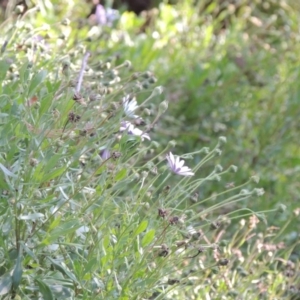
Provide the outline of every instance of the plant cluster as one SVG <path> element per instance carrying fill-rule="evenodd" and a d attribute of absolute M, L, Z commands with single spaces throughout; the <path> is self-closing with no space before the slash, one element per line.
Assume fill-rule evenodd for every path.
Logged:
<path fill-rule="evenodd" d="M 28 21 L 32 12 L 2 25 L 0 72 L 0 148 L 0 252 L 2 259 L 0 267 L 0 295 L 5 299 L 160 299 L 201 299 L 205 297 L 233 299 L 239 297 L 250 299 L 297 295 L 297 263 L 291 260 L 292 247 L 288 247 L 280 241 L 284 228 L 269 227 L 264 234 L 256 230 L 259 222 L 266 223 L 265 211 L 255 212 L 244 204 L 264 194 L 264 189 L 256 187 L 258 176 L 252 176 L 249 180 L 236 185 L 232 183 L 237 175 L 237 167 L 231 164 L 224 169 L 220 164 L 226 137 L 217 137 L 213 147 L 202 146 L 180 156 L 180 133 L 175 141 L 167 134 L 162 138 L 167 118 L 168 101 L 162 99 L 163 91 L 152 71 L 136 71 L 130 61 L 122 60 L 117 53 L 112 54 L 110 49 L 115 38 L 124 39 L 119 30 L 101 25 L 92 27 L 88 33 L 88 41 L 79 42 L 86 29 L 78 30 L 72 27 L 67 20 L 52 26 L 36 26 L 41 21 L 37 13 L 35 27 Z M 278 217 L 283 213 L 285 206 L 280 206 L 272 211 Z M 100 36 L 107 48 L 98 50 Z"/>

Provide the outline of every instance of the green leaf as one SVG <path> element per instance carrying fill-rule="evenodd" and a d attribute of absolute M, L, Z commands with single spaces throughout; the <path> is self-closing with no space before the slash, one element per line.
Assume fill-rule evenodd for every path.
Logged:
<path fill-rule="evenodd" d="M 153 240 L 155 236 L 155 231 L 156 230 L 152 229 L 148 231 L 144 236 L 142 240 L 142 247 L 144 247 L 150 244 Z"/>
<path fill-rule="evenodd" d="M 17 176 L 10 171 L 3 165 L 0 163 L 0 169 L 2 169 L 3 173 L 8 176 L 16 178 Z"/>
<path fill-rule="evenodd" d="M 22 245 L 19 250 L 19 253 L 17 258 L 15 267 L 13 271 L 12 278 L 12 285 L 14 289 L 17 289 L 21 281 L 23 271 L 22 266 Z"/>
<path fill-rule="evenodd" d="M 29 63 L 27 60 L 26 63 L 25 61 L 21 67 L 20 66 L 19 72 L 19 76 L 22 83 L 22 84 L 26 84 L 26 85 L 28 84 L 30 72 L 31 72 L 29 67 Z"/>
<path fill-rule="evenodd" d="M 148 225 L 148 221 L 147 220 L 143 220 L 145 221 L 142 221 L 136 229 L 133 234 L 135 236 L 146 230 Z"/>
<path fill-rule="evenodd" d="M 70 220 L 62 224 L 51 231 L 48 232 L 48 236 L 46 238 L 42 243 L 47 245 L 54 241 L 59 237 L 65 236 L 68 234 L 72 233 L 77 229 L 82 226 L 79 222 L 78 220 Z"/>
<path fill-rule="evenodd" d="M 31 81 L 28 92 L 28 97 L 34 96 L 33 95 L 40 84 L 43 82 L 47 75 L 47 71 L 45 70 L 41 70 L 40 72 L 34 75 Z"/>
<path fill-rule="evenodd" d="M 91 272 L 97 265 L 97 263 L 98 261 L 96 257 L 93 257 L 86 265 L 84 270 L 84 274 Z"/>
<path fill-rule="evenodd" d="M 43 179 L 42 177 L 42 182 L 47 182 L 57 177 L 58 177 L 64 173 L 67 168 L 68 167 L 64 166 L 62 167 L 57 169 L 47 174 L 44 174 Z"/>
<path fill-rule="evenodd" d="M 23 246 L 24 250 L 30 257 L 38 262 L 38 260 L 34 253 L 23 243 Z"/>
<path fill-rule="evenodd" d="M 53 96 L 54 98 L 53 94 L 47 94 L 46 96 L 42 97 L 42 99 L 40 101 L 40 107 L 39 114 L 40 116 L 44 116 L 44 114 L 48 111 L 49 111 L 50 106 L 53 105 Z"/>
<path fill-rule="evenodd" d="M 116 181 L 119 181 L 126 177 L 127 173 L 127 170 L 125 169 L 120 170 L 116 175 L 115 178 Z"/>
<path fill-rule="evenodd" d="M 35 280 L 37 283 L 39 287 L 39 291 L 42 295 L 44 300 L 53 300 L 54 298 L 54 297 L 50 288 L 47 284 L 42 281 L 38 279 L 35 279 Z"/>
<path fill-rule="evenodd" d="M 12 285 L 12 277 L 10 273 L 9 271 L 9 273 L 5 273 L 4 275 L 0 277 L 0 295 L 4 295 L 9 293 L 11 289 Z"/>
<path fill-rule="evenodd" d="M 4 60 L 0 60 L 0 81 L 3 81 L 5 79 L 6 75 L 7 72 L 10 66 L 9 63 L 8 63 Z"/>
<path fill-rule="evenodd" d="M 75 275 L 68 269 L 66 265 L 63 265 L 59 263 L 52 259 L 53 258 L 48 257 L 48 258 L 56 269 L 67 276 L 72 280 L 78 284 L 80 284 Z"/>
<path fill-rule="evenodd" d="M 56 228 L 59 224 L 61 219 L 61 216 L 57 216 L 59 217 L 56 217 L 52 223 L 51 223 L 49 227 L 49 231 L 51 231 Z"/>

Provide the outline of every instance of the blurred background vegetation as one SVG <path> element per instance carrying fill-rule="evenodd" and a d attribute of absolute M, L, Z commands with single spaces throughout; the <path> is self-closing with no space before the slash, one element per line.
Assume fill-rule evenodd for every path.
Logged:
<path fill-rule="evenodd" d="M 198 195 L 200 199 L 228 186 L 237 185 L 247 180 L 250 175 L 257 175 L 261 178 L 260 185 L 265 189 L 265 196 L 255 203 L 244 203 L 243 205 L 257 211 L 280 209 L 283 213 L 273 212 L 267 215 L 268 225 L 280 228 L 288 222 L 281 239 L 288 244 L 292 244 L 298 240 L 299 225 L 300 175 L 300 89 L 299 30 L 300 6 L 297 1 L 279 0 L 250 0 L 164 1 L 155 1 L 145 4 L 146 11 L 135 13 L 127 10 L 126 3 L 118 3 L 113 6 L 120 10 L 120 19 L 111 26 L 99 26 L 92 21 L 93 5 L 90 1 L 26 1 L 24 12 L 30 17 L 30 12 L 38 3 L 41 13 L 32 17 L 31 24 L 36 28 L 46 23 L 55 24 L 68 17 L 71 21 L 71 27 L 79 29 L 71 32 L 66 31 L 58 32 L 55 26 L 38 32 L 43 39 L 61 39 L 61 44 L 70 49 L 83 46 L 98 54 L 100 61 L 112 57 L 121 62 L 125 60 L 131 61 L 135 71 L 148 70 L 156 76 L 158 85 L 164 86 L 164 96 L 169 102 L 169 112 L 154 129 L 153 139 L 159 142 L 162 148 L 171 140 L 176 140 L 178 153 L 192 152 L 205 146 L 214 147 L 219 136 L 227 136 L 226 152 L 222 156 L 222 164 L 225 168 L 233 164 L 239 167 L 235 182 L 225 181 L 205 185 Z M 16 17 L 16 1 L 1 1 L 3 22 L 7 19 Z M 214 165 L 207 165 L 203 170 L 204 175 L 212 169 Z M 299 250 L 295 248 L 293 255 L 298 258 Z M 107 7 L 112 5 L 112 1 L 105 1 Z M 139 95 L 138 100 L 142 100 L 144 95 Z M 240 207 L 232 206 L 232 211 Z"/>
<path fill-rule="evenodd" d="M 62 44 L 71 49 L 75 46 L 85 46 L 99 55 L 99 59 L 104 60 L 109 57 L 115 57 L 118 61 L 130 60 L 137 71 L 148 70 L 156 75 L 159 84 L 165 87 L 165 97 L 169 102 L 169 113 L 154 129 L 157 134 L 155 138 L 164 146 L 171 140 L 175 140 L 183 153 L 214 144 L 219 136 L 226 136 L 228 141 L 225 157 L 221 157 L 224 168 L 232 164 L 240 167 L 235 182 L 222 182 L 223 186 L 238 184 L 246 180 L 251 175 L 259 175 L 265 192 L 264 200 L 258 203 L 244 203 L 255 210 L 267 210 L 276 208 L 280 204 L 285 204 L 286 210 L 279 218 L 269 215 L 269 225 L 280 226 L 287 221 L 292 220 L 286 231 L 295 239 L 299 230 L 299 223 L 293 216 L 293 211 L 299 207 L 300 174 L 299 101 L 299 28 L 300 6 L 296 1 L 258 0 L 244 0 L 170 1 L 106 1 L 106 7 L 112 6 L 120 10 L 120 19 L 111 26 L 101 26 L 92 21 L 96 1 L 45 1 L 1 1 L 2 11 L 2 20 L 16 17 L 16 12 L 20 7 L 22 13 L 30 16 L 30 11 L 38 5 L 41 13 L 32 17 L 32 26 L 41 26 L 45 23 L 54 24 L 66 18 L 70 18 L 72 27 L 79 30 L 57 32 L 56 27 L 39 30 L 43 39 L 62 39 Z M 204 187 L 199 196 L 208 195 L 221 187 L 219 183 Z"/>

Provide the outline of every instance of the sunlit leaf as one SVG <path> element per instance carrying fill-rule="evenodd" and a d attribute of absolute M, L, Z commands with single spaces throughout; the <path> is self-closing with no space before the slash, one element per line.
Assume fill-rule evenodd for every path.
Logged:
<path fill-rule="evenodd" d="M 126 177 L 127 171 L 126 169 L 123 169 L 121 170 L 116 174 L 115 179 L 117 181 L 119 181 Z"/>
<path fill-rule="evenodd" d="M 152 229 L 150 230 L 146 233 L 142 239 L 142 243 L 141 241 L 142 247 L 144 247 L 150 244 L 153 240 L 155 236 L 155 231 L 156 230 Z"/>
<path fill-rule="evenodd" d="M 136 229 L 133 234 L 135 236 L 146 230 L 148 225 L 148 221 L 147 220 L 143 220 Z"/>

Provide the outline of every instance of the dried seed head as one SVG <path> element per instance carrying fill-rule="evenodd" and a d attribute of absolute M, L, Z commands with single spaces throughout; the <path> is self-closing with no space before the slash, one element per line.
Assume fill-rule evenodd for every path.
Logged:
<path fill-rule="evenodd" d="M 157 78 L 153 76 L 151 76 L 148 81 L 150 84 L 153 84 L 157 82 Z"/>
<path fill-rule="evenodd" d="M 218 265 L 221 266 L 227 266 L 229 262 L 229 260 L 227 259 L 221 259 L 218 261 Z"/>
<path fill-rule="evenodd" d="M 126 60 L 123 64 L 125 67 L 130 68 L 132 65 L 132 63 L 128 60 Z"/>
<path fill-rule="evenodd" d="M 192 235 L 192 240 L 198 240 L 202 237 L 202 233 L 199 229 L 199 231 L 193 232 Z"/>
<path fill-rule="evenodd" d="M 174 216 L 169 218 L 169 222 L 171 225 L 175 225 L 179 223 L 180 222 L 180 218 L 178 216 Z"/>
<path fill-rule="evenodd" d="M 168 185 L 164 187 L 163 192 L 164 194 L 168 194 L 169 193 L 171 188 L 170 185 Z"/>
<path fill-rule="evenodd" d="M 218 221 L 214 222 L 213 221 L 210 225 L 210 229 L 213 230 L 214 230 L 218 229 L 221 225 L 222 224 Z"/>
<path fill-rule="evenodd" d="M 160 208 L 159 207 L 158 212 L 159 217 L 163 218 L 164 219 L 168 214 L 167 210 Z"/>
<path fill-rule="evenodd" d="M 141 74 L 143 78 L 147 79 L 152 78 L 150 77 L 154 75 L 149 71 L 147 71 L 145 72 L 142 74 Z"/>
<path fill-rule="evenodd" d="M 149 89 L 150 86 L 148 82 L 147 83 L 146 81 L 142 83 L 143 90 L 144 89 L 146 90 Z"/>
<path fill-rule="evenodd" d="M 73 98 L 74 101 L 78 101 L 83 97 L 78 93 L 74 93 Z"/>
<path fill-rule="evenodd" d="M 157 167 L 155 165 L 154 167 L 150 169 L 150 173 L 153 175 L 157 175 L 158 173 Z"/>
<path fill-rule="evenodd" d="M 121 152 L 113 151 L 111 157 L 115 160 L 119 158 L 119 156 L 120 158 L 122 154 L 121 153 Z"/>
<path fill-rule="evenodd" d="M 93 93 L 89 95 L 89 100 L 92 101 L 97 101 L 101 100 L 102 96 L 99 94 L 97 94 Z"/>
<path fill-rule="evenodd" d="M 170 285 L 173 285 L 178 283 L 181 281 L 177 279 L 168 279 L 168 282 L 166 282 Z"/>
<path fill-rule="evenodd" d="M 79 121 L 81 117 L 80 116 L 75 114 L 72 112 L 70 112 L 68 116 L 68 118 L 70 122 L 74 122 L 75 123 Z"/>
<path fill-rule="evenodd" d="M 193 202 L 197 202 L 199 197 L 199 193 L 195 192 L 194 194 L 190 196 L 190 200 Z"/>
<path fill-rule="evenodd" d="M 38 164 L 38 160 L 33 158 L 30 158 L 30 163 L 29 161 L 30 165 L 30 166 L 34 167 L 35 166 Z"/>
<path fill-rule="evenodd" d="M 133 123 L 135 124 L 133 125 L 140 126 L 144 126 L 146 124 L 144 120 L 141 118 L 137 118 L 135 119 L 134 119 Z"/>
<path fill-rule="evenodd" d="M 161 257 L 166 257 L 170 252 L 169 248 L 166 244 L 162 244 L 161 246 L 161 250 L 160 250 L 158 255 Z"/>

